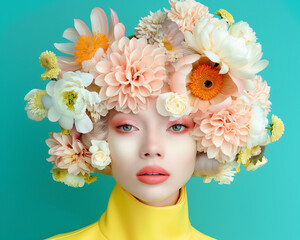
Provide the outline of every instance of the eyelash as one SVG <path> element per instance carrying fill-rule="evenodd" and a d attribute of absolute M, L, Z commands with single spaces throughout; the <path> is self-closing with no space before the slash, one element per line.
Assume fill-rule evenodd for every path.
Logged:
<path fill-rule="evenodd" d="M 117 128 L 121 130 L 123 132 L 131 132 L 132 128 L 133 128 L 137 129 L 136 128 L 129 124 L 124 124 L 117 127 Z M 175 124 L 173 125 L 168 129 L 174 128 L 172 127 L 176 126 L 180 126 L 182 127 L 185 129 L 180 128 L 182 129 L 180 131 L 176 131 L 173 129 L 174 132 L 185 132 L 183 131 L 189 128 L 189 127 L 183 124 Z M 129 131 L 124 130 L 124 127 L 129 127 L 127 126 L 132 127 Z"/>

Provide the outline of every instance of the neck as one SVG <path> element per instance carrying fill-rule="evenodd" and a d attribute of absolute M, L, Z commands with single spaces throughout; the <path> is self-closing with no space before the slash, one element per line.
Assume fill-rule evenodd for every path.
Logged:
<path fill-rule="evenodd" d="M 176 235 L 176 239 L 190 239 L 192 232 L 192 228 L 188 216 L 188 209 L 186 191 L 185 186 L 173 195 L 173 197 L 161 202 L 162 207 L 152 206 L 148 203 L 146 204 L 137 199 L 125 190 L 117 183 L 116 183 L 109 200 L 107 209 L 101 217 L 99 221 L 99 226 L 102 233 L 109 239 L 135 240 L 139 239 L 148 240 L 157 239 L 172 240 Z"/>
<path fill-rule="evenodd" d="M 147 205 L 157 207 L 164 207 L 174 205 L 176 204 L 179 198 L 180 194 L 180 190 L 177 191 L 169 197 L 166 199 L 160 201 L 150 202 L 146 201 L 142 201 L 142 200 L 137 198 L 139 201 Z"/>

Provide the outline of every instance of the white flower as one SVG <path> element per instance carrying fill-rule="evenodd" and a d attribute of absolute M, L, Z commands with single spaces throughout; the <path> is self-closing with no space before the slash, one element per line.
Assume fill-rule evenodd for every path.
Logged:
<path fill-rule="evenodd" d="M 237 38 L 243 38 L 246 42 L 247 43 L 256 43 L 257 37 L 256 39 L 256 35 L 252 28 L 251 28 L 247 22 L 240 21 L 232 25 L 229 29 L 229 34 Z"/>
<path fill-rule="evenodd" d="M 247 142 L 247 148 L 251 148 L 256 146 L 259 145 L 263 146 L 268 144 L 269 142 L 269 136 L 267 132 L 267 129 L 265 129 L 268 124 L 268 120 L 265 114 L 265 109 L 261 106 L 257 104 L 256 104 L 252 106 L 251 115 L 252 115 L 250 123 L 250 127 L 249 136 Z"/>
<path fill-rule="evenodd" d="M 154 44 L 156 42 L 161 42 L 161 41 L 163 37 L 162 25 L 165 21 L 167 18 L 167 13 L 163 12 L 160 10 L 156 11 L 158 12 L 152 13 L 150 10 L 150 15 L 147 16 L 143 18 L 139 21 L 138 27 L 135 28 L 135 34 L 137 38 L 146 38 L 150 44 Z"/>
<path fill-rule="evenodd" d="M 227 31 L 228 26 L 225 20 L 207 19 L 209 18 L 202 17 L 195 27 L 193 33 L 189 32 L 185 32 L 185 39 L 188 44 L 195 52 L 199 53 L 203 56 L 206 56 L 212 62 L 220 64 L 220 74 L 225 74 L 228 72 L 232 75 L 240 79 L 245 81 L 245 84 L 249 84 L 247 82 L 255 77 L 255 74 L 263 70 L 268 64 L 268 60 L 260 60 L 262 56 L 261 45 L 257 43 L 246 44 L 245 39 L 243 38 L 238 38 L 229 34 L 228 29 Z"/>
<path fill-rule="evenodd" d="M 84 176 L 78 175 L 67 174 L 65 178 L 64 178 L 62 182 L 71 187 L 83 187 L 85 183 L 85 181 L 83 177 Z"/>
<path fill-rule="evenodd" d="M 91 74 L 78 72 L 66 72 L 63 76 L 63 78 L 57 81 L 50 81 L 47 85 L 46 90 L 48 95 L 43 96 L 42 101 L 45 108 L 49 109 L 48 113 L 48 117 L 50 121 L 54 122 L 59 121 L 60 126 L 65 129 L 72 129 L 75 120 L 75 125 L 78 132 L 82 133 L 86 133 L 92 130 L 93 126 L 92 122 L 86 113 L 87 105 L 93 105 L 101 101 L 96 92 L 91 92 L 84 88 L 87 87 L 91 84 L 93 80 L 93 76 Z"/>
<path fill-rule="evenodd" d="M 91 141 L 92 145 L 89 149 L 89 150 L 92 154 L 91 161 L 92 166 L 97 169 L 102 170 L 108 165 L 111 163 L 110 155 L 110 151 L 108 145 L 109 144 L 105 141 L 93 140 Z"/>
<path fill-rule="evenodd" d="M 163 116 L 170 116 L 170 120 L 173 121 L 181 117 L 190 113 L 192 109 L 189 104 L 188 96 L 185 94 L 180 95 L 176 93 L 172 92 L 168 92 L 163 94 L 162 95 L 161 93 L 157 99 L 156 106 L 158 113 Z"/>
<path fill-rule="evenodd" d="M 220 173 L 214 176 L 207 176 L 203 178 L 203 181 L 206 183 L 210 183 L 212 179 L 213 179 L 220 184 L 229 184 L 235 179 L 233 178 L 236 172 L 235 170 L 232 170 L 240 165 L 235 161 L 232 162 L 223 164 L 222 164 Z"/>
<path fill-rule="evenodd" d="M 89 111 L 93 122 L 98 122 L 96 121 L 100 120 L 101 116 L 105 117 L 107 115 L 108 111 L 107 107 L 106 106 L 103 102 L 99 102 L 101 103 L 96 103 L 93 105 L 87 105 L 87 110 Z"/>
<path fill-rule="evenodd" d="M 259 161 L 259 159 L 255 165 L 251 162 L 250 162 L 246 168 L 247 171 L 254 171 L 260 167 L 264 165 L 268 162 L 266 158 L 264 157 L 263 156 L 262 161 Z"/>
<path fill-rule="evenodd" d="M 27 114 L 28 118 L 36 121 L 40 121 L 42 120 L 47 116 L 48 110 L 46 109 L 45 108 L 42 103 L 42 97 L 48 93 L 45 90 L 33 89 L 31 91 L 27 93 L 24 99 L 26 101 L 28 101 L 26 105 L 25 109 L 27 112 Z"/>

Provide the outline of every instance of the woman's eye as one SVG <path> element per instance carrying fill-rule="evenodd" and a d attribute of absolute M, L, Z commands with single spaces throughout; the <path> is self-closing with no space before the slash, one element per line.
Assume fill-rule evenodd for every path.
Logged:
<path fill-rule="evenodd" d="M 126 124 L 116 127 L 125 132 L 127 132 L 131 131 L 135 129 L 133 126 Z"/>
<path fill-rule="evenodd" d="M 182 124 L 176 124 L 172 126 L 171 125 L 170 129 L 176 132 L 180 132 L 186 129 L 188 127 Z"/>

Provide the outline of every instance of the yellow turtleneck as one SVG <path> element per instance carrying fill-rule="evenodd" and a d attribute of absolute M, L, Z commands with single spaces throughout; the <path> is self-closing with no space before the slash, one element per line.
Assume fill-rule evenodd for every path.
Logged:
<path fill-rule="evenodd" d="M 86 227 L 73 232 L 58 235 L 46 240 L 175 240 L 212 240 L 214 239 L 199 232 L 191 226 L 188 216 L 188 210 L 186 190 L 185 186 L 181 187 L 179 199 L 175 205 L 164 207 L 155 207 L 144 204 L 138 200 L 126 191 L 117 183 L 116 183 L 109 200 L 107 209 L 98 221 Z"/>

